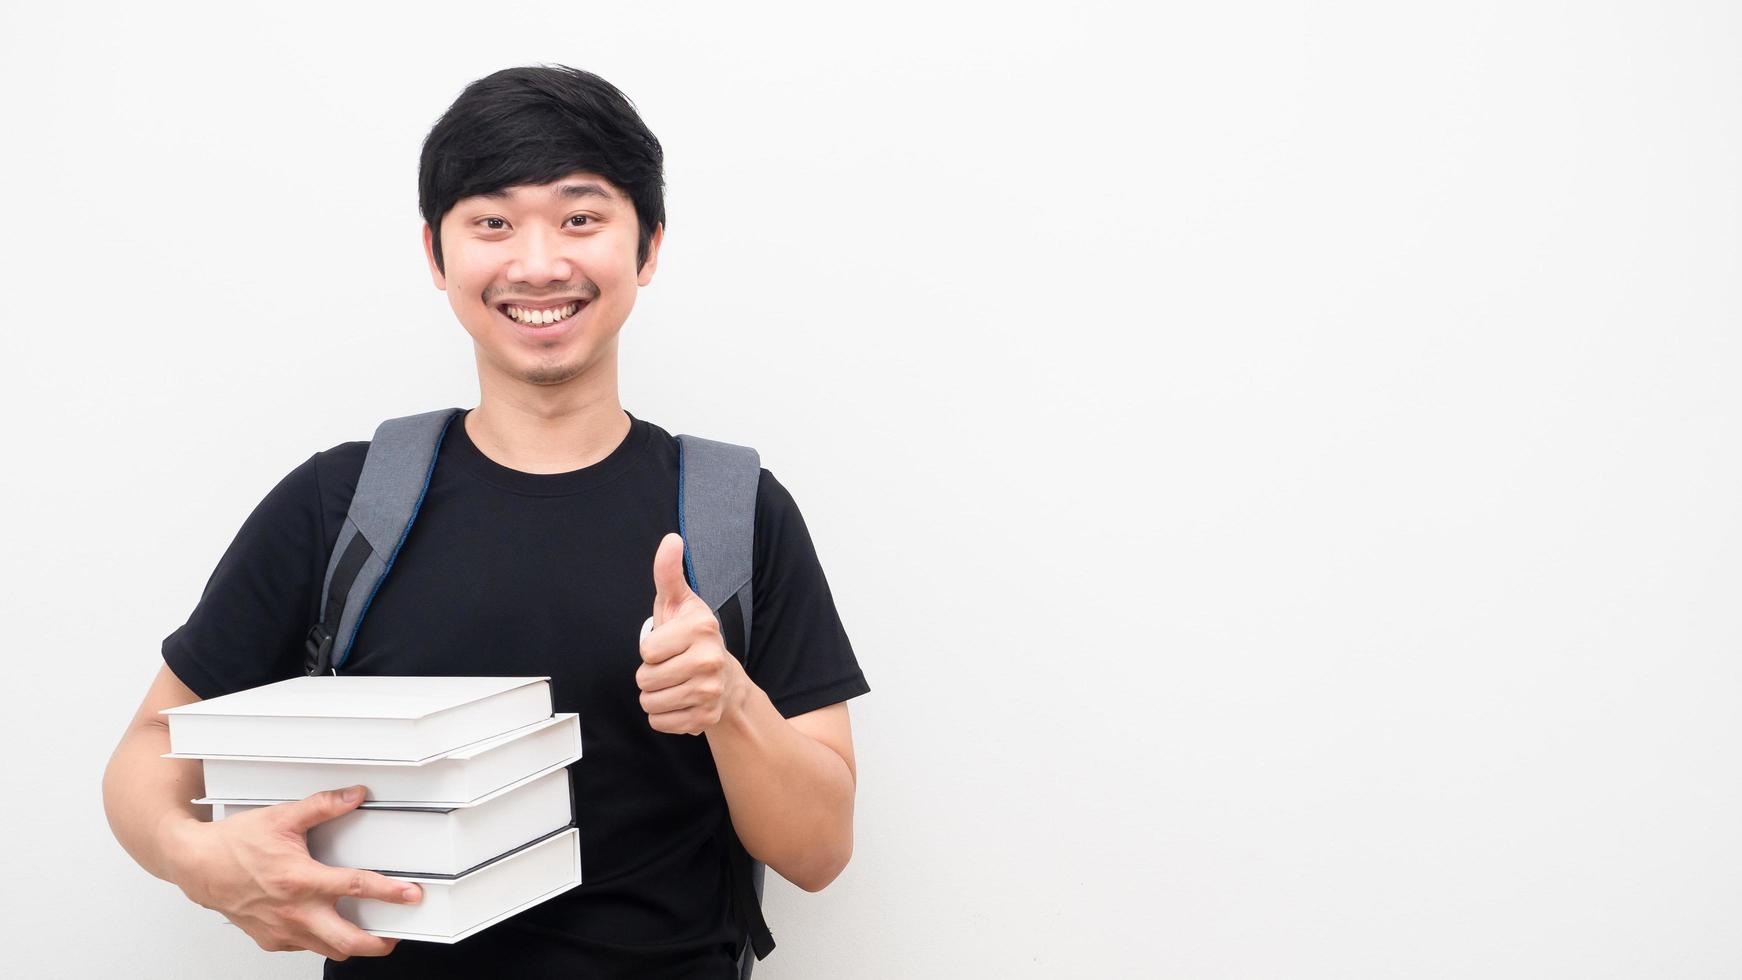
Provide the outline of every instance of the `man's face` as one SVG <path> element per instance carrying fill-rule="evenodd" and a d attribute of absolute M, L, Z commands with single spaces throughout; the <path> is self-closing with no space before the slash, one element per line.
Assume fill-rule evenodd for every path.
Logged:
<path fill-rule="evenodd" d="M 580 375 L 614 355 L 617 335 L 635 303 L 638 287 L 650 283 L 664 228 L 655 228 L 646 264 L 637 269 L 638 220 L 634 205 L 620 189 L 599 175 L 578 172 L 548 184 L 511 186 L 498 193 L 459 200 L 440 220 L 445 274 L 435 268 L 430 228 L 422 229 L 426 254 L 436 287 L 445 290 L 458 319 L 474 340 L 480 369 L 532 384 L 556 386 Z M 527 322 L 568 314 L 552 323 Z"/>

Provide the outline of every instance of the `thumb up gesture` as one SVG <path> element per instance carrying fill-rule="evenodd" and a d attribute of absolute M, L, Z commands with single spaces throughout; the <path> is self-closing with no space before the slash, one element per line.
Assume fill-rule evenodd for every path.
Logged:
<path fill-rule="evenodd" d="M 641 705 L 653 729 L 668 733 L 702 734 L 731 719 L 741 707 L 746 687 L 751 683 L 737 659 L 725 648 L 718 620 L 708 604 L 689 587 L 683 567 L 683 540 L 677 533 L 668 533 L 661 541 L 653 560 L 653 577 L 656 590 L 652 614 L 643 627 L 638 645 L 643 663 L 635 671 Z"/>

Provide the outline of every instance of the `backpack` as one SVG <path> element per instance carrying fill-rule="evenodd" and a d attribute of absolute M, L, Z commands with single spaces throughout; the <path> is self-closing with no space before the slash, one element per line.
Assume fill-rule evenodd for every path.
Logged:
<path fill-rule="evenodd" d="M 322 583 L 321 619 L 307 633 L 305 669 L 308 674 L 336 673 L 347 657 L 366 612 L 406 538 L 426 492 L 445 430 L 464 410 L 451 408 L 385 421 L 377 428 Z M 742 614 L 744 650 L 748 655 L 752 615 L 753 518 L 761 463 L 755 449 L 679 434 L 678 530 L 684 541 L 684 571 L 690 585 L 719 617 L 722 605 L 737 596 Z M 766 957 L 775 944 L 760 910 L 766 866 L 752 858 L 737 836 L 728 814 L 723 823 L 734 920 L 748 941 L 739 951 L 739 980 L 749 980 L 755 961 Z"/>

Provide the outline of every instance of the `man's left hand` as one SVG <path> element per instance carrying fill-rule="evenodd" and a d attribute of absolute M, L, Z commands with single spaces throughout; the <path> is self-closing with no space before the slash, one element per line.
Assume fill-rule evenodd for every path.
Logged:
<path fill-rule="evenodd" d="M 644 632 L 638 645 L 643 662 L 636 672 L 641 705 L 648 715 L 651 727 L 660 732 L 700 735 L 730 719 L 742 703 L 745 688 L 751 683 L 740 662 L 726 649 L 717 618 L 706 602 L 689 587 L 683 568 L 683 540 L 677 533 L 668 533 L 662 540 L 654 557 L 653 574 L 656 588 L 650 632 Z"/>

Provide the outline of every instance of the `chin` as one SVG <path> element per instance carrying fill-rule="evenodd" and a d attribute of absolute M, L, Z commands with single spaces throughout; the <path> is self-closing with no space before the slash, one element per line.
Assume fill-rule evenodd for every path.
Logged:
<path fill-rule="evenodd" d="M 498 359 L 497 363 L 511 376 L 526 383 L 543 386 L 559 385 L 587 373 L 598 362 L 598 351 L 590 349 L 562 352 L 568 356 L 528 357 L 526 351 L 508 351 L 506 356 Z"/>
<path fill-rule="evenodd" d="M 517 336 L 501 337 L 486 334 L 487 342 L 479 342 L 480 362 L 490 364 L 497 373 L 523 383 L 546 387 L 563 384 L 592 371 L 609 357 L 613 343 L 598 344 L 591 337 L 577 333 L 543 345 L 530 345 Z M 481 334 L 473 333 L 475 341 Z"/>
<path fill-rule="evenodd" d="M 542 386 L 551 386 L 563 384 L 581 375 L 585 365 L 575 364 L 573 365 L 552 365 L 519 372 L 518 377 L 526 383 Z"/>

